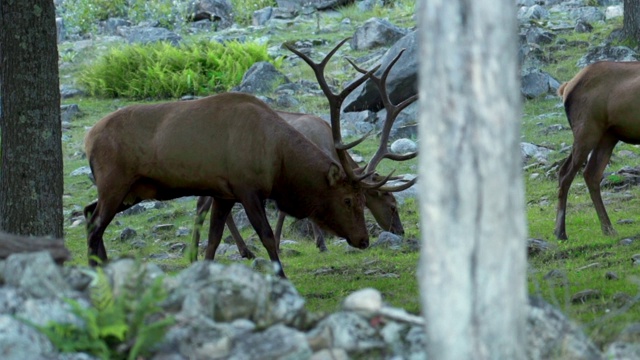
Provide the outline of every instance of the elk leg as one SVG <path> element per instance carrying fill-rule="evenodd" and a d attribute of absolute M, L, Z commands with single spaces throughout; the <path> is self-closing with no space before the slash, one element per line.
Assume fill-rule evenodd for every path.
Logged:
<path fill-rule="evenodd" d="M 97 257 L 103 263 L 108 260 L 106 249 L 103 240 L 103 235 L 106 228 L 118 212 L 125 210 L 133 205 L 125 205 L 121 203 L 125 196 L 119 197 L 112 196 L 118 192 L 114 191 L 109 193 L 109 196 L 99 196 L 99 201 L 93 203 L 84 208 L 85 217 L 90 216 L 87 220 L 88 250 L 89 265 L 94 266 L 98 265 L 98 261 L 93 257 Z"/>
<path fill-rule="evenodd" d="M 242 202 L 250 222 L 256 231 L 263 245 L 266 249 L 270 259 L 277 267 L 277 273 L 281 278 L 286 278 L 277 251 L 277 244 L 276 239 L 268 221 L 264 207 L 264 202 L 256 195 L 250 194 L 243 198 Z"/>
<path fill-rule="evenodd" d="M 200 196 L 197 201 L 196 210 L 196 216 L 194 226 L 194 232 L 192 240 L 192 248 L 189 252 L 189 259 L 191 263 L 197 261 L 197 257 L 198 253 L 200 238 L 200 231 L 202 227 L 207 214 L 210 208 L 212 207 L 213 199 L 212 197 L 204 196 Z"/>
<path fill-rule="evenodd" d="M 604 171 L 610 159 L 613 150 L 618 141 L 615 137 L 609 134 L 605 134 L 596 148 L 592 152 L 583 173 L 584 178 L 601 225 L 602 230 L 604 234 L 614 236 L 616 232 L 607 214 L 601 195 L 600 185 Z"/>
<path fill-rule="evenodd" d="M 249 250 L 240 233 L 234 221 L 232 216 L 228 216 L 226 222 L 227 227 L 228 227 L 235 242 L 238 248 L 240 255 L 244 258 L 250 259 L 254 259 L 255 255 Z"/>
<path fill-rule="evenodd" d="M 205 253 L 205 260 L 213 260 L 217 249 L 220 243 L 224 229 L 226 219 L 235 203 L 236 202 L 232 200 L 214 199 L 210 221 L 210 227 L 207 247 Z"/>
<path fill-rule="evenodd" d="M 323 232 L 320 228 L 315 222 L 311 222 L 312 226 L 313 233 L 316 240 L 316 245 L 320 252 L 324 252 L 328 251 L 328 250 L 325 243 L 325 238 Z"/>
<path fill-rule="evenodd" d="M 278 211 L 278 216 L 275 233 L 276 244 L 277 252 L 280 253 L 280 245 L 281 237 L 284 221 L 286 217 L 286 214 L 282 211 Z"/>
<path fill-rule="evenodd" d="M 594 147 L 582 147 L 574 141 L 574 147 L 571 154 L 569 155 L 560 168 L 558 174 L 559 187 L 558 196 L 558 203 L 554 233 L 557 238 L 561 240 L 567 240 L 566 229 L 566 212 L 568 193 L 571 184 L 580 168 L 584 163 L 590 151 Z M 576 135 L 574 138 L 578 138 Z"/>

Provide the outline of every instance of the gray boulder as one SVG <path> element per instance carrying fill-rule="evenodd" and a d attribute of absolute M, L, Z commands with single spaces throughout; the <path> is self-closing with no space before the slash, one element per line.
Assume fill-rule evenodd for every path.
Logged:
<path fill-rule="evenodd" d="M 217 24 L 218 29 L 226 29 L 234 24 L 233 11 L 233 6 L 230 0 L 198 0 L 190 3 L 189 13 L 191 14 L 193 21 L 209 20 Z"/>
<path fill-rule="evenodd" d="M 179 44 L 182 40 L 181 36 L 165 28 L 157 27 L 145 27 L 143 26 L 127 27 L 122 26 L 117 29 L 118 34 L 124 37 L 129 43 L 148 44 L 158 42 L 168 42 L 175 46 Z"/>
<path fill-rule="evenodd" d="M 581 68 L 598 61 L 636 61 L 640 58 L 636 52 L 628 47 L 624 46 L 612 46 L 605 45 L 601 46 L 597 46 L 589 49 L 588 53 L 579 59 L 576 65 Z"/>
<path fill-rule="evenodd" d="M 564 314 L 554 307 L 539 298 L 531 298 L 528 306 L 527 325 L 527 358 L 532 360 L 543 359 L 559 358 L 567 360 L 600 360 L 602 356 L 599 350 L 587 337 L 580 328 L 568 319 Z"/>
<path fill-rule="evenodd" d="M 351 48 L 355 50 L 367 50 L 382 46 L 389 46 L 396 42 L 406 34 L 406 30 L 396 26 L 384 19 L 372 18 L 365 22 L 362 26 L 356 29 L 355 33 L 351 40 Z"/>
<path fill-rule="evenodd" d="M 283 74 L 277 70 L 273 64 L 264 61 L 262 62 L 258 62 L 252 65 L 243 76 L 241 84 L 232 90 L 235 91 L 256 94 L 270 93 L 278 86 L 284 83 L 290 83 L 290 80 Z"/>
<path fill-rule="evenodd" d="M 416 31 L 412 31 L 403 37 L 390 48 L 381 59 L 381 67 L 374 75 L 381 76 L 383 71 L 399 53 L 402 49 L 406 49 L 393 68 L 390 72 L 387 79 L 387 91 L 392 102 L 396 104 L 416 94 L 417 94 L 417 73 L 418 69 L 417 44 L 417 35 Z M 371 110 L 375 112 L 382 108 L 382 102 L 378 88 L 373 82 L 369 80 L 362 85 L 348 96 L 345 100 L 343 110 L 348 112 L 353 111 Z"/>

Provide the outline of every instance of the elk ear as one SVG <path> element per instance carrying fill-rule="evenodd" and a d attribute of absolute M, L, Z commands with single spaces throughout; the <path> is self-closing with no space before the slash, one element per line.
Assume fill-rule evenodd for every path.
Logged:
<path fill-rule="evenodd" d="M 327 180 L 330 187 L 334 187 L 341 179 L 343 176 L 341 168 L 336 164 L 332 163 L 327 174 Z"/>

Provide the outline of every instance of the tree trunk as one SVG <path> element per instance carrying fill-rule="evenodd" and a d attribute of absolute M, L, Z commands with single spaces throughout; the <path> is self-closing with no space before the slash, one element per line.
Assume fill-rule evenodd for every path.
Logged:
<path fill-rule="evenodd" d="M 426 320 L 428 359 L 524 359 L 525 353 L 526 265 L 524 195 L 520 150 L 521 99 L 517 63 L 516 16 L 512 0 L 423 0 L 419 9 L 420 81 L 420 152 L 419 173 L 422 249 L 418 274 L 423 312 Z"/>
<path fill-rule="evenodd" d="M 636 0 L 624 0 L 624 9 L 623 28 L 625 36 L 629 38 L 637 43 L 640 43 L 640 1 Z"/>
<path fill-rule="evenodd" d="M 0 59 L 2 63 L 0 77 L 1 112 L 0 117 L 2 163 L 0 169 L 0 229 L 13 234 L 62 237 L 62 201 L 63 185 L 57 41 L 54 5 L 52 0 L 35 0 L 31 1 L 2 1 L 0 8 Z"/>

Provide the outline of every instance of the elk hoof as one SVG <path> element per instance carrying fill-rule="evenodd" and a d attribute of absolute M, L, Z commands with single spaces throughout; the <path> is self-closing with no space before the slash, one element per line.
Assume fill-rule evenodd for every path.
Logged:
<path fill-rule="evenodd" d="M 240 254 L 242 258 L 250 259 L 254 259 L 257 257 L 251 251 L 247 249 L 246 251 L 241 252 L 241 254 Z"/>
<path fill-rule="evenodd" d="M 554 231 L 554 234 L 558 240 L 568 240 L 568 238 L 565 231 Z"/>

